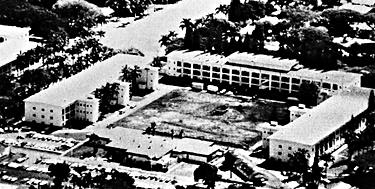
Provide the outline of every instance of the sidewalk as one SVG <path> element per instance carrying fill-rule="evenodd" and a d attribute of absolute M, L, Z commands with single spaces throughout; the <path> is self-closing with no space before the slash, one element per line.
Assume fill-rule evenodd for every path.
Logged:
<path fill-rule="evenodd" d="M 101 121 L 95 123 L 91 126 L 97 127 L 101 127 L 99 128 L 105 127 L 126 117 L 140 109 L 156 100 L 174 90 L 177 89 L 181 88 L 181 87 L 159 84 L 158 89 L 151 93 L 147 95 L 141 100 L 136 102 L 131 102 L 136 106 L 132 109 L 131 110 L 128 106 L 114 113 Z M 123 111 L 124 113 L 120 115 L 121 114 L 118 114 L 119 111 Z"/>

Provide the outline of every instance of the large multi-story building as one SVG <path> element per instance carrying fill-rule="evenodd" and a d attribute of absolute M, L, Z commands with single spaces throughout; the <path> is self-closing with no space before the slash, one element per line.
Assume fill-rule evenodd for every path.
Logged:
<path fill-rule="evenodd" d="M 120 54 L 97 64 L 67 79 L 61 81 L 52 85 L 48 88 L 24 100 L 25 104 L 25 121 L 57 126 L 64 126 L 72 120 L 77 119 L 92 122 L 97 121 L 99 113 L 99 100 L 90 95 L 94 90 L 104 85 L 108 82 L 111 83 L 115 82 L 119 83 L 119 93 L 117 96 L 117 103 L 124 105 L 128 104 L 129 98 L 129 84 L 117 81 L 120 75 L 121 68 L 126 65 L 132 65 L 136 64 L 140 65 L 145 63 L 145 59 L 137 56 Z"/>
<path fill-rule="evenodd" d="M 367 88 L 353 87 L 349 89 L 331 97 L 322 103 L 308 111 L 300 117 L 289 123 L 267 138 L 269 142 L 269 153 L 270 157 L 284 161 L 287 161 L 294 153 L 300 149 L 306 149 L 310 155 L 311 160 L 313 160 L 315 155 L 319 155 L 331 152 L 344 144 L 343 134 L 349 129 L 353 130 L 363 128 L 365 125 L 365 116 L 368 108 L 370 92 L 371 90 Z"/>
<path fill-rule="evenodd" d="M 8 73 L 12 71 L 15 65 L 13 65 L 13 61 L 17 58 L 17 55 L 28 50 L 36 47 L 37 43 L 29 41 L 29 33 L 30 29 L 29 27 L 23 28 L 12 26 L 0 25 L 0 73 Z"/>
<path fill-rule="evenodd" d="M 213 55 L 199 51 L 174 51 L 167 55 L 167 63 L 165 72 L 169 75 L 174 76 L 184 76 L 200 80 L 204 82 L 217 84 L 221 83 L 233 86 L 240 86 L 253 87 L 270 90 L 277 90 L 282 92 L 293 93 L 298 92 L 301 82 L 314 82 L 320 87 L 327 91 L 334 92 L 343 90 L 353 86 L 361 86 L 361 74 L 343 72 L 339 71 L 325 71 L 306 69 L 302 68 L 296 60 L 284 59 L 277 58 L 267 55 L 257 55 L 249 53 L 234 53 L 227 57 L 219 55 Z"/>

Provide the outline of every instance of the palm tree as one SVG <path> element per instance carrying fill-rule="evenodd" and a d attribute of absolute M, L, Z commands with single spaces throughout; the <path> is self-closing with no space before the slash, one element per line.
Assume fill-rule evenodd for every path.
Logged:
<path fill-rule="evenodd" d="M 121 74 L 119 78 L 120 80 L 124 82 L 127 81 L 125 82 L 130 82 L 131 80 L 131 71 L 130 66 L 129 68 L 126 64 L 121 70 L 120 74 Z"/>
<path fill-rule="evenodd" d="M 193 34 L 194 24 L 190 21 L 192 20 L 188 19 L 184 18 L 182 22 L 181 20 L 180 27 L 182 29 L 186 28 L 186 30 L 184 40 L 184 47 L 188 49 L 190 49 L 192 46 Z"/>
<path fill-rule="evenodd" d="M 167 47 L 171 42 L 170 37 L 167 35 L 162 35 L 161 39 L 159 40 L 160 46 L 164 46 Z"/>
<path fill-rule="evenodd" d="M 1 74 L 0 75 L 0 96 L 6 96 L 10 95 L 13 91 L 15 86 L 14 83 L 14 79 L 13 75 L 4 73 L 3 73 Z"/>
<path fill-rule="evenodd" d="M 225 5 L 221 4 L 220 6 L 215 9 L 216 10 L 216 14 L 221 13 L 225 14 L 226 16 L 228 14 L 229 6 L 230 5 Z"/>

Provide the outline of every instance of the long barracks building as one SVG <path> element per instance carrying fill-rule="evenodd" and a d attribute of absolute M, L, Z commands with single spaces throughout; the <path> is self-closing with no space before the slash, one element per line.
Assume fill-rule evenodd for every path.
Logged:
<path fill-rule="evenodd" d="M 204 82 L 217 84 L 221 83 L 233 86 L 241 86 L 256 87 L 261 89 L 276 90 L 283 92 L 293 93 L 299 91 L 300 84 L 305 81 L 314 81 L 318 86 L 331 92 L 341 91 L 352 86 L 361 86 L 361 74 L 343 72 L 339 71 L 325 71 L 300 68 L 301 67 L 296 60 L 284 59 L 277 58 L 267 55 L 257 55 L 249 53 L 234 53 L 226 57 L 219 55 L 213 55 L 199 51 L 174 51 L 167 55 L 167 64 L 165 70 L 168 75 L 175 76 L 186 76 L 195 79 L 199 79 Z"/>

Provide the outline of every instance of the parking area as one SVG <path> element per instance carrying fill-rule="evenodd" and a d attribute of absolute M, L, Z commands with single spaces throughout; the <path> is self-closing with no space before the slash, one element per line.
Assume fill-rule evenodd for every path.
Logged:
<path fill-rule="evenodd" d="M 34 132 L 28 132 L 26 133 L 11 133 L 0 135 L 0 143 L 5 145 L 8 146 L 12 146 L 43 151 L 46 151 L 52 153 L 61 154 L 65 151 L 71 148 L 80 142 L 69 137 L 69 139 L 61 137 L 55 137 L 55 136 L 39 134 Z"/>

